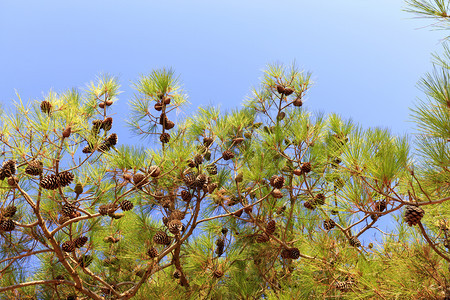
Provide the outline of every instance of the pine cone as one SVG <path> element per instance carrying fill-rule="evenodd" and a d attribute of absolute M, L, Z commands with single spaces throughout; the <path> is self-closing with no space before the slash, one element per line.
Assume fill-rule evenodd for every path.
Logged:
<path fill-rule="evenodd" d="M 279 177 L 276 175 L 272 175 L 270 179 L 269 180 L 269 184 L 273 187 L 275 183 L 275 180 Z"/>
<path fill-rule="evenodd" d="M 14 216 L 17 211 L 17 207 L 13 205 L 10 205 L 6 207 L 0 215 L 4 217 L 5 218 L 12 218 Z"/>
<path fill-rule="evenodd" d="M 136 187 L 141 187 L 146 184 L 148 183 L 148 179 L 145 175 L 141 173 L 138 173 L 133 176 L 133 181 Z"/>
<path fill-rule="evenodd" d="M 210 194 L 214 192 L 214 191 L 218 186 L 218 184 L 214 182 L 213 183 L 209 183 L 207 186 L 207 190 L 209 194 L 210 192 Z"/>
<path fill-rule="evenodd" d="M 211 164 L 206 167 L 207 172 L 211 175 L 215 175 L 218 173 L 217 166 L 215 164 Z"/>
<path fill-rule="evenodd" d="M 9 219 L 3 219 L 1 220 L 0 221 L 0 229 L 1 231 L 5 231 L 7 232 L 11 231 L 15 229 L 15 224 L 13 220 Z"/>
<path fill-rule="evenodd" d="M 201 188 L 207 181 L 207 176 L 204 174 L 201 173 L 196 177 L 194 185 L 197 187 Z"/>
<path fill-rule="evenodd" d="M 253 206 L 249 206 L 244 208 L 244 212 L 249 215 L 251 214 L 253 210 Z"/>
<path fill-rule="evenodd" d="M 378 212 L 383 212 L 386 208 L 387 207 L 386 200 L 382 200 L 375 203 L 375 210 Z"/>
<path fill-rule="evenodd" d="M 84 246 L 88 240 L 89 239 L 85 236 L 80 236 L 82 237 L 79 237 L 74 240 L 74 244 L 76 248 L 80 248 Z"/>
<path fill-rule="evenodd" d="M 286 209 L 286 206 L 282 206 L 277 209 L 277 214 L 279 215 L 284 213 Z"/>
<path fill-rule="evenodd" d="M 110 117 L 107 118 L 102 121 L 101 128 L 102 129 L 105 131 L 109 131 L 112 127 L 113 119 Z"/>
<path fill-rule="evenodd" d="M 78 263 L 81 267 L 85 268 L 89 266 L 92 262 L 93 261 L 93 257 L 90 255 L 83 255 L 78 259 Z"/>
<path fill-rule="evenodd" d="M 193 158 L 195 164 L 196 164 L 197 167 L 199 165 L 202 164 L 203 160 L 203 156 L 199 154 L 197 154 L 196 156 L 195 154 L 194 160 Z"/>
<path fill-rule="evenodd" d="M 270 238 L 269 237 L 267 234 L 263 233 L 264 234 L 258 234 L 256 237 L 256 242 L 259 243 L 263 243 L 268 242 Z"/>
<path fill-rule="evenodd" d="M 128 200 L 123 200 L 120 205 L 122 210 L 124 211 L 128 211 L 132 209 L 133 209 L 134 206 L 132 202 Z"/>
<path fill-rule="evenodd" d="M 234 156 L 234 153 L 229 150 L 227 150 L 222 153 L 222 158 L 225 160 L 229 160 L 233 158 L 234 158 L 235 154 Z"/>
<path fill-rule="evenodd" d="M 302 100 L 302 98 L 300 97 L 298 97 L 292 102 L 294 106 L 299 107 L 301 107 L 303 103 Z"/>
<path fill-rule="evenodd" d="M 57 275 L 55 278 L 55 280 L 65 280 L 65 277 L 62 275 Z"/>
<path fill-rule="evenodd" d="M 94 152 L 94 149 L 92 145 L 88 145 L 86 146 L 82 149 L 82 153 L 89 154 Z"/>
<path fill-rule="evenodd" d="M 310 201 L 305 201 L 304 203 L 304 207 L 308 209 L 313 210 L 315 209 L 315 205 Z"/>
<path fill-rule="evenodd" d="M 74 204 L 69 203 L 62 205 L 62 214 L 66 216 L 70 216 L 75 212 L 76 208 Z"/>
<path fill-rule="evenodd" d="M 330 230 L 334 228 L 335 226 L 335 222 L 331 219 L 327 219 L 329 220 L 324 220 L 323 222 L 323 226 L 325 230 Z"/>
<path fill-rule="evenodd" d="M 185 190 L 182 190 L 181 192 L 181 196 L 182 200 L 188 202 L 186 201 L 190 201 L 192 197 L 189 191 Z"/>
<path fill-rule="evenodd" d="M 287 97 L 288 96 L 291 95 L 294 91 L 294 89 L 290 88 L 285 88 L 284 93 Z"/>
<path fill-rule="evenodd" d="M 173 234 L 179 234 L 183 227 L 183 225 L 181 221 L 177 219 L 172 219 L 174 220 L 169 221 L 168 225 L 169 231 L 170 232 Z"/>
<path fill-rule="evenodd" d="M 165 130 L 169 130 L 173 128 L 175 125 L 173 121 L 167 120 L 163 126 L 163 127 Z"/>
<path fill-rule="evenodd" d="M 8 185 L 12 187 L 14 187 L 18 184 L 19 180 L 17 176 L 12 176 L 8 178 L 7 181 Z"/>
<path fill-rule="evenodd" d="M 75 245 L 73 241 L 68 241 L 64 242 L 61 246 L 61 249 L 65 252 L 71 252 L 75 251 Z"/>
<path fill-rule="evenodd" d="M 154 178 L 158 177 L 161 173 L 161 168 L 158 166 L 155 165 L 150 167 L 148 172 L 150 176 Z"/>
<path fill-rule="evenodd" d="M 352 281 L 336 281 L 335 284 L 335 288 L 342 292 L 346 292 L 349 291 L 354 284 L 354 282 Z"/>
<path fill-rule="evenodd" d="M 63 224 L 71 219 L 70 217 L 63 214 L 62 215 L 59 219 L 58 222 L 61 226 Z"/>
<path fill-rule="evenodd" d="M 163 199 L 164 195 L 165 194 L 161 191 L 156 191 L 154 196 L 155 200 L 159 202 Z"/>
<path fill-rule="evenodd" d="M 203 154 L 204 159 L 208 161 L 212 160 L 211 159 L 211 152 L 212 151 L 208 150 Z"/>
<path fill-rule="evenodd" d="M 237 210 L 239 211 L 234 212 L 234 214 L 233 215 L 237 217 L 240 217 L 242 214 L 244 210 L 242 209 Z"/>
<path fill-rule="evenodd" d="M 40 186 L 45 189 L 51 190 L 55 190 L 56 189 L 60 186 L 59 177 L 54 174 L 50 174 L 41 179 Z"/>
<path fill-rule="evenodd" d="M 99 213 L 102 215 L 107 215 L 108 213 L 109 206 L 107 205 L 101 205 L 99 208 Z"/>
<path fill-rule="evenodd" d="M 372 220 L 373 221 L 374 221 L 378 220 L 379 216 L 377 214 L 373 213 L 372 214 L 371 212 L 370 217 Z"/>
<path fill-rule="evenodd" d="M 151 248 L 147 251 L 147 255 L 151 258 L 154 258 L 158 256 L 158 252 L 156 248 L 153 247 Z"/>
<path fill-rule="evenodd" d="M 187 161 L 187 165 L 191 168 L 197 167 L 196 166 L 195 162 L 191 159 L 188 159 Z"/>
<path fill-rule="evenodd" d="M 283 196 L 282 192 L 278 189 L 274 189 L 271 193 L 271 194 L 274 198 L 279 199 L 283 197 Z"/>
<path fill-rule="evenodd" d="M 224 251 L 225 242 L 224 244 L 224 239 L 221 238 L 216 240 L 216 250 L 215 252 L 219 258 L 223 253 Z"/>
<path fill-rule="evenodd" d="M 30 161 L 25 169 L 25 173 L 34 176 L 39 176 L 41 173 L 42 175 L 43 168 L 43 164 L 41 161 L 33 160 L 31 161 Z"/>
<path fill-rule="evenodd" d="M 111 147 L 116 145 L 118 141 L 118 137 L 116 133 L 113 133 L 109 135 L 106 140 L 106 143 Z"/>
<path fill-rule="evenodd" d="M 290 259 L 291 255 L 290 254 L 290 250 L 286 248 L 284 248 L 281 252 L 281 257 L 284 259 Z"/>
<path fill-rule="evenodd" d="M 176 280 L 177 279 L 181 278 L 181 271 L 177 269 L 173 272 L 173 276 Z"/>
<path fill-rule="evenodd" d="M 101 205 L 99 208 L 99 213 L 102 215 L 107 215 L 113 216 L 114 212 L 118 209 L 118 205 L 116 204 L 111 203 L 109 204 Z"/>
<path fill-rule="evenodd" d="M 306 162 L 302 164 L 301 169 L 302 173 L 304 173 L 305 174 L 310 172 L 311 170 L 311 164 L 310 162 Z"/>
<path fill-rule="evenodd" d="M 71 132 L 72 129 L 70 125 L 68 126 L 63 130 L 62 135 L 64 138 L 68 138 L 70 136 Z"/>
<path fill-rule="evenodd" d="M 112 236 L 108 236 L 106 237 L 102 240 L 106 243 L 118 243 L 120 240 L 120 238 L 115 238 Z"/>
<path fill-rule="evenodd" d="M 170 134 L 168 133 L 162 133 L 160 136 L 160 141 L 163 143 L 168 143 L 170 140 Z"/>
<path fill-rule="evenodd" d="M 93 127 L 92 125 L 92 131 L 96 136 L 100 131 L 100 130 L 102 127 L 103 121 L 101 120 L 93 120 L 92 123 Z"/>
<path fill-rule="evenodd" d="M 275 220 L 270 220 L 267 224 L 265 230 L 267 234 L 273 234 L 275 232 L 276 228 L 276 224 Z"/>
<path fill-rule="evenodd" d="M 203 140 L 203 145 L 207 147 L 209 147 L 213 142 L 213 138 L 211 137 L 204 137 Z"/>
<path fill-rule="evenodd" d="M 195 184 L 196 180 L 196 176 L 192 173 L 187 173 L 188 174 L 184 175 L 184 177 L 183 179 L 186 185 L 186 186 L 191 187 L 193 187 Z"/>
<path fill-rule="evenodd" d="M 183 220 L 185 217 L 185 213 L 179 210 L 175 210 L 171 212 L 170 217 L 171 220 L 177 219 L 178 220 Z"/>
<path fill-rule="evenodd" d="M 281 85 L 277 85 L 276 88 L 278 92 L 278 93 L 283 94 L 285 93 L 285 88 Z"/>
<path fill-rule="evenodd" d="M 165 245 L 169 245 L 170 243 L 170 239 L 166 233 L 162 231 L 158 231 L 157 234 L 156 232 L 153 238 L 153 241 L 157 244 Z"/>
<path fill-rule="evenodd" d="M 81 213 L 77 211 L 75 211 L 69 216 L 71 219 L 76 218 L 81 216 Z"/>
<path fill-rule="evenodd" d="M 164 104 L 167 105 L 169 105 L 171 101 L 171 98 L 168 96 L 167 96 L 162 99 Z"/>
<path fill-rule="evenodd" d="M 281 189 L 283 187 L 285 180 L 285 178 L 281 176 L 276 176 L 276 177 L 273 181 L 273 187 L 277 189 Z"/>
<path fill-rule="evenodd" d="M 101 143 L 97 149 L 97 151 L 102 152 L 107 152 L 109 151 L 111 147 L 107 141 L 105 141 Z"/>
<path fill-rule="evenodd" d="M 291 172 L 293 172 L 293 174 L 298 176 L 302 174 L 302 173 L 301 169 L 295 169 Z"/>
<path fill-rule="evenodd" d="M 3 162 L 2 167 L 3 173 L 5 177 L 10 177 L 16 174 L 17 167 L 16 166 L 16 161 L 14 160 L 8 160 Z"/>
<path fill-rule="evenodd" d="M 59 185 L 62 187 L 68 186 L 73 180 L 74 179 L 74 175 L 70 172 L 69 171 L 65 171 L 60 173 L 59 172 L 58 177 Z"/>
<path fill-rule="evenodd" d="M 108 215 L 113 216 L 113 215 L 119 207 L 118 205 L 114 203 L 111 203 L 107 205 L 108 207 Z"/>
<path fill-rule="evenodd" d="M 418 224 L 424 215 L 424 210 L 421 208 L 417 206 L 415 206 L 407 205 L 405 208 L 405 213 L 404 217 L 405 221 L 409 226 L 413 226 Z"/>
<path fill-rule="evenodd" d="M 45 100 L 41 102 L 40 107 L 41 111 L 44 113 L 49 114 L 51 112 L 52 104 L 48 101 Z"/>
<path fill-rule="evenodd" d="M 289 249 L 290 254 L 290 258 L 293 259 L 298 259 L 300 257 L 300 253 L 299 249 L 294 247 L 294 248 Z"/>
<path fill-rule="evenodd" d="M 213 277 L 218 279 L 219 278 L 223 277 L 224 274 L 223 271 L 222 271 L 218 269 L 213 272 Z"/>
<path fill-rule="evenodd" d="M 162 108 L 163 106 L 161 102 L 157 101 L 154 106 L 154 109 L 157 111 L 162 111 Z"/>
<path fill-rule="evenodd" d="M 122 178 L 127 182 L 131 182 L 133 177 L 130 173 L 123 173 Z"/>
<path fill-rule="evenodd" d="M 322 193 L 318 193 L 320 194 L 315 195 L 314 200 L 314 205 L 321 205 L 325 204 L 325 195 Z"/>
<path fill-rule="evenodd" d="M 356 247 L 360 247 L 361 245 L 360 241 L 354 236 L 352 236 L 351 238 L 350 236 L 349 242 L 350 246 Z"/>

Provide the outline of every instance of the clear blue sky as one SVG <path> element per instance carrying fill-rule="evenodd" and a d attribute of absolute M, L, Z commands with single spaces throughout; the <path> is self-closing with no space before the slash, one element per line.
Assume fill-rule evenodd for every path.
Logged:
<path fill-rule="evenodd" d="M 0 6 L 0 101 L 6 106 L 14 98 L 16 89 L 24 100 L 39 99 L 51 89 L 61 91 L 73 87 L 83 87 L 103 71 L 119 76 L 122 85 L 118 116 L 125 119 L 127 108 L 126 101 L 133 96 L 130 81 L 155 68 L 173 67 L 180 76 L 193 108 L 201 105 L 218 104 L 225 108 L 238 107 L 253 86 L 257 84 L 265 64 L 273 62 L 290 63 L 295 60 L 298 65 L 312 73 L 315 84 L 308 97 L 307 105 L 312 111 L 334 112 L 353 119 L 365 126 L 377 126 L 390 127 L 396 133 L 412 132 L 412 124 L 408 122 L 408 108 L 421 93 L 415 86 L 420 77 L 430 69 L 430 53 L 439 50 L 443 33 L 420 28 L 428 24 L 402 11 L 404 4 L 402 0 L 358 0 L 234 1 L 110 1 L 44 1 L 1 0 Z"/>

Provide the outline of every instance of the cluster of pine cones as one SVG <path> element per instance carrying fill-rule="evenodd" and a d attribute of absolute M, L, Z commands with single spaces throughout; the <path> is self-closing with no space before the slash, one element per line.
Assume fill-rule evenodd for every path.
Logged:
<path fill-rule="evenodd" d="M 92 126 L 91 130 L 94 135 L 98 135 L 101 129 L 107 132 L 112 128 L 112 124 L 113 120 L 111 117 L 108 117 L 103 120 L 96 120 L 92 121 Z M 112 147 L 116 145 L 118 141 L 118 137 L 116 133 L 112 133 L 98 146 L 97 150 L 100 152 L 105 152 L 109 151 Z M 88 142 L 88 145 L 83 148 L 82 152 L 86 154 L 92 153 L 96 150 L 94 145 Z"/>
<path fill-rule="evenodd" d="M 159 118 L 159 123 L 163 128 L 163 133 L 161 133 L 159 140 L 164 144 L 169 142 L 171 137 L 169 133 L 164 130 L 169 130 L 173 128 L 175 125 L 174 121 L 169 120 L 166 114 L 166 109 L 169 104 L 170 106 L 171 100 L 170 96 L 165 94 L 161 92 L 157 95 L 158 99 L 155 104 L 153 108 L 157 111 L 162 111 L 162 112 Z"/>
<path fill-rule="evenodd" d="M 296 92 L 294 89 L 288 86 L 285 86 L 281 84 L 277 84 L 276 87 L 277 92 L 283 96 L 281 97 L 285 96 L 286 98 Z M 296 98 L 290 102 L 295 106 L 298 107 L 302 106 L 303 102 L 302 101 L 302 95 L 301 91 L 298 93 L 296 93 Z"/>
<path fill-rule="evenodd" d="M 84 246 L 88 240 L 89 239 L 85 236 L 80 236 L 73 240 L 70 240 L 65 242 L 61 245 L 61 249 L 65 252 L 74 252 L 76 248 L 80 248 Z"/>
<path fill-rule="evenodd" d="M 74 176 L 71 172 L 67 171 L 64 171 L 57 174 L 51 174 L 46 176 L 41 179 L 40 185 L 42 188 L 50 190 L 54 190 L 60 187 L 65 187 L 69 185 L 73 180 Z"/>
<path fill-rule="evenodd" d="M 323 193 L 319 193 L 315 195 L 313 199 L 305 201 L 304 203 L 304 207 L 308 209 L 313 210 L 318 206 L 325 204 L 325 200 L 326 198 L 324 194 Z"/>

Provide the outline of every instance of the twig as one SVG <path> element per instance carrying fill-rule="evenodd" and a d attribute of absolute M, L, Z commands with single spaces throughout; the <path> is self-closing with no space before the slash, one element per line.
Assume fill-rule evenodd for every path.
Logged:
<path fill-rule="evenodd" d="M 437 254 L 443 258 L 448 262 L 450 262 L 450 258 L 446 256 L 440 251 L 436 248 L 434 244 L 429 237 L 426 232 L 420 220 L 418 224 L 420 229 L 422 233 L 422 234 L 427 241 L 430 246 Z"/>

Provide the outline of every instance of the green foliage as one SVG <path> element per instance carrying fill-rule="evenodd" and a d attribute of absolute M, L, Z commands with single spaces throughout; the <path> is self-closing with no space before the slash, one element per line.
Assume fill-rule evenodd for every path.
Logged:
<path fill-rule="evenodd" d="M 0 115 L 3 164 L 0 169 L 0 292 L 5 299 L 66 299 L 71 295 L 92 299 L 370 299 L 431 299 L 448 296 L 449 228 L 448 201 L 450 197 L 449 147 L 450 125 L 448 78 L 450 52 L 446 46 L 443 56 L 435 55 L 435 69 L 419 83 L 426 96 L 411 111 L 418 130 L 414 144 L 408 136 L 398 136 L 383 128 L 364 128 L 335 114 L 313 114 L 302 107 L 311 86 L 311 74 L 300 70 L 293 64 L 289 69 L 279 64 L 268 65 L 262 79 L 242 108 L 224 112 L 215 107 L 204 107 L 182 121 L 172 116 L 187 100 L 173 69 L 162 69 L 141 76 L 133 85 L 137 93 L 130 102 L 131 113 L 128 123 L 135 135 L 156 141 L 150 148 L 116 143 L 111 117 L 120 91 L 116 77 L 102 75 L 84 91 L 74 89 L 61 93 L 50 92 L 40 101 L 24 104 L 19 96 L 13 113 Z M 411 11 L 429 16 L 446 18 L 447 3 L 440 1 L 408 1 Z M 425 216 L 404 214 L 406 205 L 416 205 L 424 209 Z M 382 220 L 396 224 L 384 230 Z"/>

